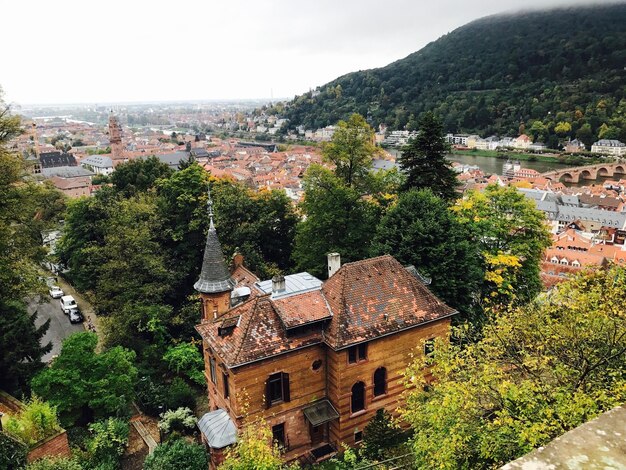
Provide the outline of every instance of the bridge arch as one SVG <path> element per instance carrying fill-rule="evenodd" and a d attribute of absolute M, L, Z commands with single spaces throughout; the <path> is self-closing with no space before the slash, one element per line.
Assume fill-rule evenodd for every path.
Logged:
<path fill-rule="evenodd" d="M 573 182 L 574 179 L 571 173 L 567 172 L 564 173 L 560 175 L 559 180 L 561 182 Z"/>
<path fill-rule="evenodd" d="M 586 180 L 595 179 L 590 170 L 585 169 L 580 172 L 580 178 Z"/>
<path fill-rule="evenodd" d="M 599 177 L 603 177 L 610 176 L 611 174 L 611 172 L 605 167 L 601 167 L 599 168 L 598 169 L 597 174 Z"/>
<path fill-rule="evenodd" d="M 614 168 L 614 174 L 624 174 L 626 173 L 625 166 L 623 165 L 616 165 Z"/>

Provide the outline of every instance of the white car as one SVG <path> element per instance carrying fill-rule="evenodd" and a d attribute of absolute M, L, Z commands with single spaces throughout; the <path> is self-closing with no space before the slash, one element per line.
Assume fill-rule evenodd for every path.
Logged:
<path fill-rule="evenodd" d="M 66 295 L 68 296 L 62 296 L 60 302 L 61 308 L 65 314 L 69 314 L 70 310 L 77 307 L 77 305 L 75 299 L 70 295 Z"/>
<path fill-rule="evenodd" d="M 49 292 L 50 296 L 54 299 L 60 298 L 64 296 L 64 292 L 63 291 L 60 287 L 56 286 L 50 286 L 49 288 Z"/>

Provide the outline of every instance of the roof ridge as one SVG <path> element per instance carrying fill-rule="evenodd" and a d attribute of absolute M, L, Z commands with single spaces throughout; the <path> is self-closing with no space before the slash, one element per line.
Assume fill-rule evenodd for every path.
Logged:
<path fill-rule="evenodd" d="M 238 347 L 234 356 L 236 360 L 238 360 L 249 331 L 252 322 L 252 318 L 253 314 L 256 309 L 258 302 L 263 296 L 257 296 L 250 300 L 254 300 L 254 305 L 252 306 L 250 314 L 241 337 L 241 341 Z"/>

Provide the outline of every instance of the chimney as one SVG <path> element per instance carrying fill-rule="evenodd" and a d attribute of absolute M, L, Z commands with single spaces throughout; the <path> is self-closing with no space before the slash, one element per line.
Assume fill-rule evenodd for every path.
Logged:
<path fill-rule="evenodd" d="M 327 255 L 328 261 L 328 278 L 332 277 L 340 268 L 341 266 L 340 254 L 338 253 L 330 253 Z"/>
<path fill-rule="evenodd" d="M 237 252 L 233 255 L 233 257 L 232 264 L 235 269 L 238 267 L 242 266 L 244 261 L 244 257 L 241 253 Z"/>
<path fill-rule="evenodd" d="M 283 292 L 286 290 L 286 286 L 285 279 L 283 275 L 277 275 L 272 278 L 272 293 L 276 293 Z"/>

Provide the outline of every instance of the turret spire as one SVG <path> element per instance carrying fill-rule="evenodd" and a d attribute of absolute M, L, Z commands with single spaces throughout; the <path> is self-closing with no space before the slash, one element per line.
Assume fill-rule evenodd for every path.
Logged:
<path fill-rule="evenodd" d="M 226 265 L 221 245 L 218 238 L 213 219 L 214 214 L 213 209 L 213 203 L 209 187 L 207 204 L 210 223 L 205 248 L 201 273 L 199 279 L 194 285 L 195 290 L 201 293 L 210 294 L 231 291 L 235 284 Z"/>
<path fill-rule="evenodd" d="M 207 192 L 208 194 L 207 206 L 208 208 L 208 213 L 210 220 L 210 228 L 214 228 L 214 223 L 213 219 L 214 215 L 213 210 L 213 203 L 210 190 L 210 185 Z"/>

